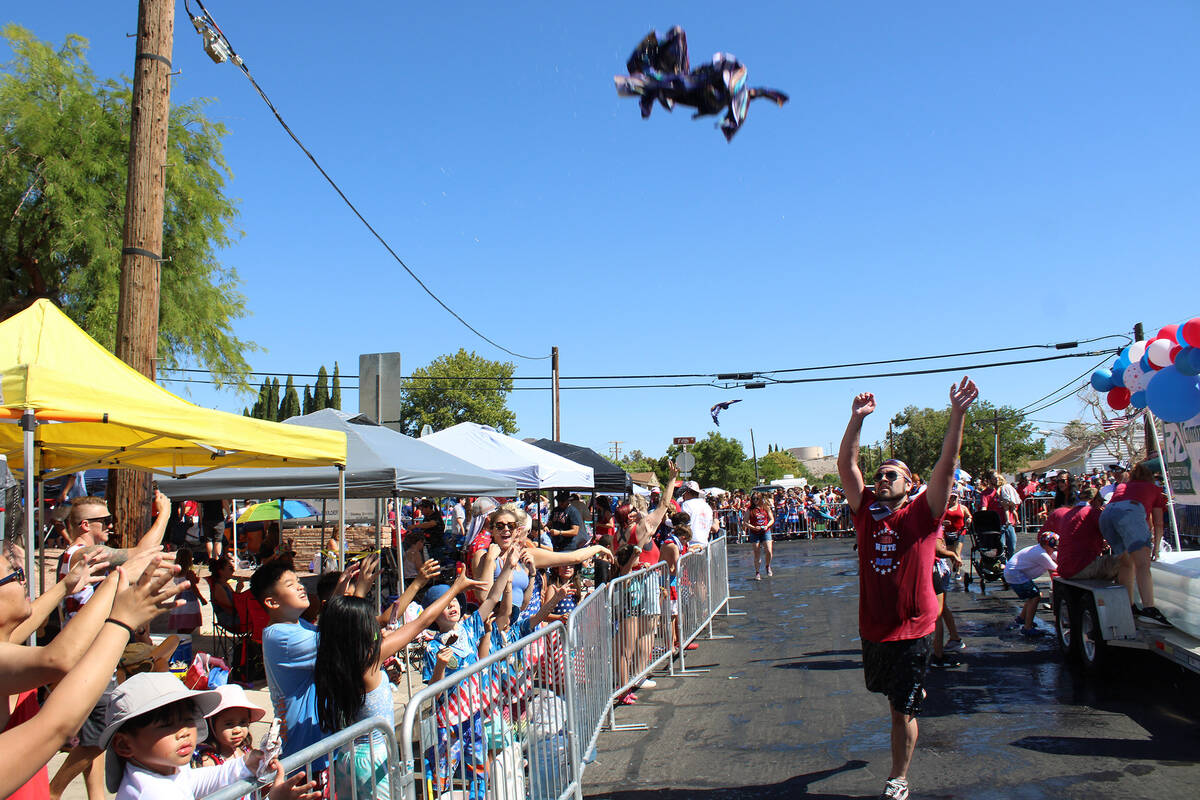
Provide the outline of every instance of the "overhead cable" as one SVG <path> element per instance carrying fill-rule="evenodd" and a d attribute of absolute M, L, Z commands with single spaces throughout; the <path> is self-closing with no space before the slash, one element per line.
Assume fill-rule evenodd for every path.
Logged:
<path fill-rule="evenodd" d="M 202 18 L 192 16 L 189 7 L 188 12 L 195 22 L 202 19 L 228 51 L 229 60 L 242 71 L 288 135 L 307 157 L 334 190 L 354 214 L 395 260 L 424 291 L 430 297 L 471 332 L 498 349 L 514 357 L 527 360 L 539 360 L 550 359 L 550 355 L 532 356 L 519 353 L 507 348 L 482 333 L 451 308 L 427 286 L 424 282 L 401 258 L 387 241 L 368 221 L 288 125 L 266 93 L 258 84 L 223 32 L 200 0 L 196 0 L 203 14 Z"/>

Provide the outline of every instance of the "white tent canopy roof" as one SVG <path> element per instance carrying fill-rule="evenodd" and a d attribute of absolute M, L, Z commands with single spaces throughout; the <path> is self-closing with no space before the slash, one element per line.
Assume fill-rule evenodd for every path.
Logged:
<path fill-rule="evenodd" d="M 465 422 L 423 437 L 419 441 L 433 446 L 494 473 L 511 479 L 521 489 L 561 488 L 590 489 L 594 487 L 594 473 L 592 469 L 515 438 L 507 436 L 488 426 Z"/>

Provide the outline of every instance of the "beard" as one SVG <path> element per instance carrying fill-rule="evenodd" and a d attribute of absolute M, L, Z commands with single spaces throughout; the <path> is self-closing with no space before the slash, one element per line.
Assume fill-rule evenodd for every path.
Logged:
<path fill-rule="evenodd" d="M 897 482 L 889 485 L 887 489 L 876 489 L 876 498 L 881 501 L 887 502 L 891 502 L 899 500 L 906 496 L 909 490 L 909 485 L 905 482 Z"/>

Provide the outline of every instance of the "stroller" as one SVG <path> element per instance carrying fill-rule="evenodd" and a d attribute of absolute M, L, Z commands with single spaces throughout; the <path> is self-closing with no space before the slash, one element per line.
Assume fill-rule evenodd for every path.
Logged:
<path fill-rule="evenodd" d="M 1003 572 L 1006 561 L 1004 557 L 1000 515 L 996 512 L 991 510 L 980 510 L 975 514 L 969 533 L 971 540 L 970 566 L 964 583 L 969 587 L 973 576 L 977 577 L 981 590 L 985 592 L 987 582 L 1003 582 Z"/>

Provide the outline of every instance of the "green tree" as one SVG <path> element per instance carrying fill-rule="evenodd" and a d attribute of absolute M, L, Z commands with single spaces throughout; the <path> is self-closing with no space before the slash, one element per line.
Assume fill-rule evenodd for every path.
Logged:
<path fill-rule="evenodd" d="M 670 459 L 665 456 L 655 459 L 648 457 L 639 450 L 635 450 L 625 459 L 618 463 L 621 468 L 630 473 L 639 472 L 651 472 L 655 474 L 661 486 L 665 487 L 668 477 L 668 466 Z"/>
<path fill-rule="evenodd" d="M 40 298 L 49 298 L 106 348 L 114 349 L 127 170 L 131 96 L 128 79 L 101 79 L 87 66 L 87 40 L 71 34 L 58 50 L 11 23 L 0 32 L 14 54 L 0 75 L 0 276 L 0 319 L 7 318 Z M 204 365 L 219 383 L 231 382 L 244 387 L 248 366 L 243 355 L 256 346 L 233 335 L 233 323 L 245 315 L 245 298 L 239 293 L 237 273 L 217 259 L 236 235 L 234 202 L 222 194 L 229 171 L 221 148 L 226 129 L 203 115 L 208 99 L 172 105 L 169 122 L 163 250 L 165 261 L 161 272 L 158 365 L 165 371 L 186 361 Z"/>
<path fill-rule="evenodd" d="M 760 482 L 766 483 L 789 474 L 797 478 L 804 478 L 812 481 L 813 477 L 806 467 L 787 451 L 774 449 L 759 459 Z"/>
<path fill-rule="evenodd" d="M 298 415 L 301 413 L 300 401 L 294 385 L 293 377 L 288 375 L 279 410 L 278 420 L 282 421 Z"/>
<path fill-rule="evenodd" d="M 272 421 L 279 421 L 279 416 L 281 392 L 281 387 L 277 377 L 270 379 L 268 390 L 268 394 L 265 406 L 265 419 Z"/>
<path fill-rule="evenodd" d="M 714 431 L 710 431 L 707 437 L 688 447 L 689 451 L 695 456 L 696 464 L 691 479 L 700 483 L 702 488 L 713 486 L 730 490 L 741 488 L 746 489 L 754 486 L 754 473 L 753 462 L 748 458 L 741 442 L 736 439 L 725 437 Z M 683 448 L 679 446 L 673 445 L 667 450 L 667 456 L 673 459 Z"/>
<path fill-rule="evenodd" d="M 323 364 L 319 369 L 314 391 L 313 407 L 315 412 L 323 409 L 329 407 L 328 374 L 326 369 Z"/>
<path fill-rule="evenodd" d="M 309 414 L 314 410 L 313 405 L 313 396 L 309 385 L 305 384 L 304 388 L 303 403 L 303 414 Z"/>
<path fill-rule="evenodd" d="M 341 410 L 342 406 L 340 376 L 338 361 L 335 360 L 335 365 L 332 380 L 332 389 L 330 397 L 329 406 L 335 409 Z"/>
<path fill-rule="evenodd" d="M 1045 441 L 1035 438 L 1035 426 L 1017 413 L 1016 409 L 1007 406 L 997 407 L 982 399 L 970 407 L 966 415 L 960 461 L 961 467 L 971 474 L 976 475 L 993 466 L 994 436 L 995 427 L 990 418 L 999 415 L 999 451 L 1001 471 L 1011 473 L 1021 470 L 1028 461 L 1045 456 Z M 892 449 L 895 457 L 901 459 L 924 478 L 928 477 L 939 456 L 949 418 L 949 407 L 941 409 L 919 409 L 910 405 L 894 416 Z M 875 463 L 867 468 L 874 469 Z"/>
<path fill-rule="evenodd" d="M 414 370 L 411 377 L 403 382 L 399 416 L 402 432 L 415 436 L 426 423 L 438 430 L 466 421 L 490 426 L 506 434 L 514 433 L 517 429 L 515 414 L 507 407 L 507 397 L 512 389 L 512 377 L 515 367 L 511 362 L 493 361 L 461 348 L 455 353 L 439 356 L 427 366 Z"/>
<path fill-rule="evenodd" d="M 248 416 L 260 419 L 267 419 L 266 410 L 269 398 L 270 390 L 270 379 L 265 379 L 260 386 L 257 398 L 251 410 L 249 411 Z"/>

